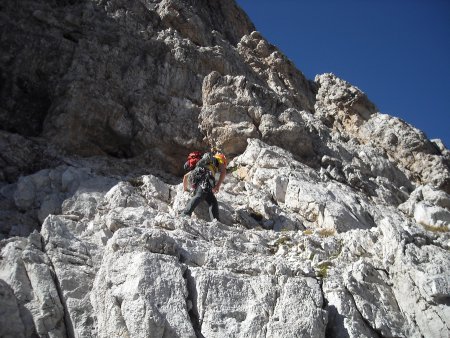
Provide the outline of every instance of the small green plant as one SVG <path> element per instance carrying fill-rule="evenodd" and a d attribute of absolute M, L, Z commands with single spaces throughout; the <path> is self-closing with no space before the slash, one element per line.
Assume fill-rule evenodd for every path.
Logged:
<path fill-rule="evenodd" d="M 444 227 L 434 226 L 422 224 L 425 230 L 436 233 L 445 233 L 450 231 L 447 227 Z"/>
<path fill-rule="evenodd" d="M 332 265 L 332 263 L 330 262 L 323 262 L 319 264 L 318 263 L 316 273 L 317 271 L 317 276 L 321 278 L 326 278 L 328 274 L 328 270 Z"/>
<path fill-rule="evenodd" d="M 274 245 L 279 246 L 285 244 L 291 240 L 289 238 L 285 236 L 282 236 L 276 240 L 274 244 Z"/>
<path fill-rule="evenodd" d="M 227 167 L 227 169 L 226 170 L 228 174 L 233 173 L 239 169 L 240 168 L 242 167 L 239 165 L 236 165 L 232 166 Z"/>
<path fill-rule="evenodd" d="M 313 234 L 313 230 L 309 229 L 307 229 L 303 231 L 303 234 L 306 235 L 312 235 Z"/>
<path fill-rule="evenodd" d="M 323 228 L 325 229 L 319 229 L 317 232 L 319 236 L 323 238 L 325 237 L 329 237 L 335 235 L 335 230 L 333 229 L 327 228 Z"/>

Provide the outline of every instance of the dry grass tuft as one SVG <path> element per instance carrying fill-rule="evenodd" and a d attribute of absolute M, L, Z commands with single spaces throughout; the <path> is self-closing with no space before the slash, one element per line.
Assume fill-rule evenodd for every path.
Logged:
<path fill-rule="evenodd" d="M 434 226 L 422 224 L 425 230 L 436 233 L 446 233 L 450 231 L 447 227 L 444 227 Z"/>
<path fill-rule="evenodd" d="M 325 237 L 329 237 L 334 236 L 336 232 L 335 229 L 327 228 L 323 228 L 325 229 L 319 229 L 317 232 L 319 236 L 323 238 Z"/>

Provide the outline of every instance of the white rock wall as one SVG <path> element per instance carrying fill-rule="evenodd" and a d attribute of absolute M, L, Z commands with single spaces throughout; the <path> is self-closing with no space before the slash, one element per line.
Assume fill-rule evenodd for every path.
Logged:
<path fill-rule="evenodd" d="M 92 190 L 79 185 L 62 204 L 60 215 L 49 215 L 45 220 L 40 234 L 34 233 L 28 239 L 12 238 L 3 243 L 0 277 L 5 283 L 4 301 L 11 310 L 17 335 L 29 336 L 34 332 L 41 336 L 50 335 L 74 337 L 140 336 L 165 337 L 169 336 L 242 337 L 276 336 L 347 337 L 445 337 L 449 331 L 449 294 L 450 276 L 449 233 L 441 223 L 421 224 L 415 217 L 415 210 L 425 202 L 431 206 L 448 210 L 448 195 L 430 187 L 421 187 L 398 209 L 341 183 L 336 182 L 294 159 L 290 153 L 257 140 L 250 140 L 246 151 L 232 162 L 241 168 L 228 176 L 218 197 L 226 223 L 210 222 L 201 210 L 190 219 L 179 216 L 189 196 L 178 187 L 170 185 L 153 176 L 143 176 L 131 181 L 119 181 L 108 190 L 104 189 L 112 181 L 101 177 L 90 176 Z"/>
<path fill-rule="evenodd" d="M 2 4 L 0 23 L 2 27 L 0 70 L 5 81 L 1 91 L 0 138 L 0 337 L 406 337 L 447 338 L 450 334 L 450 183 L 449 152 L 439 140 L 429 141 L 423 133 L 399 119 L 380 113 L 364 92 L 332 74 L 324 74 L 311 81 L 259 33 L 233 1 L 217 0 L 181 1 L 100 1 L 62 2 L 50 8 L 46 2 L 26 0 Z M 183 191 L 180 179 L 182 162 L 189 151 L 209 146 L 221 146 L 231 161 L 229 173 L 218 195 L 221 220 L 211 222 L 205 202 L 198 207 L 191 219 L 179 216 L 191 196 Z"/>

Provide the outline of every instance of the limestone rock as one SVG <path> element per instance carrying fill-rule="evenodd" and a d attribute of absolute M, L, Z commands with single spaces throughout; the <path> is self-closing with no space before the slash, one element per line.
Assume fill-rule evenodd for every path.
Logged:
<path fill-rule="evenodd" d="M 265 146 L 254 139 L 237 163 L 243 166 L 247 165 L 249 169 L 249 177 L 255 185 L 261 187 L 265 184 L 273 187 L 278 202 L 284 203 L 289 210 L 299 214 L 304 221 L 313 223 L 320 227 L 344 231 L 360 227 L 369 228 L 373 225 L 373 221 L 367 211 L 366 203 L 361 197 L 356 195 L 344 186 L 330 187 L 336 183 L 322 183 L 316 172 L 305 165 L 294 160 L 291 154 L 286 154 L 283 158 L 278 148 Z M 285 188 L 278 187 L 276 183 L 282 181 Z M 297 167 L 293 171 L 291 167 Z"/>
<path fill-rule="evenodd" d="M 110 188 L 116 181 L 112 178 L 95 176 L 89 168 L 78 168 L 67 166 L 60 166 L 53 169 L 45 169 L 28 176 L 19 177 L 18 183 L 6 186 L 0 191 L 4 200 L 5 211 L 0 214 L 2 220 L 2 232 L 11 235 L 24 235 L 38 229 L 48 215 L 70 214 L 82 217 L 93 217 L 100 198 L 104 198 L 102 192 Z M 74 199 L 84 199 L 84 206 L 79 203 L 74 206 Z M 97 192 L 89 195 L 85 192 L 93 190 Z"/>
<path fill-rule="evenodd" d="M 386 274 L 382 271 L 378 271 L 372 266 L 363 262 L 359 262 L 350 267 L 350 275 L 345 277 L 345 287 L 352 295 L 357 309 L 363 318 L 368 322 L 375 332 L 377 332 L 382 336 L 397 336 L 404 335 L 410 337 L 419 335 L 411 330 L 412 325 L 402 316 L 393 292 L 388 283 Z"/>
<path fill-rule="evenodd" d="M 186 2 L 170 0 L 156 1 L 150 6 L 154 6 L 164 25 L 176 29 L 184 37 L 189 39 L 195 43 L 203 46 L 209 45 L 214 41 L 211 30 L 219 31 L 225 37 L 234 45 L 235 45 L 244 34 L 254 30 L 254 27 L 245 13 L 233 2 L 222 2 L 218 0 L 197 2 L 191 1 Z"/>
<path fill-rule="evenodd" d="M 2 3 L 0 13 L 1 38 L 0 77 L 0 335 L 23 337 L 296 337 L 448 337 L 450 332 L 450 154 L 440 140 L 429 140 L 422 132 L 398 118 L 380 113 L 364 92 L 332 74 L 319 75 L 311 82 L 274 46 L 261 35 L 233 0 L 61 1 L 51 6 L 44 0 Z M 185 156 L 192 150 L 205 150 L 213 145 L 221 148 L 227 154 L 229 172 L 217 194 L 221 219 L 211 221 L 206 202 L 199 205 L 191 218 L 180 216 L 191 196 L 181 185 Z"/>
<path fill-rule="evenodd" d="M 429 183 L 445 191 L 449 192 L 450 171 L 448 161 L 444 157 L 439 155 L 439 150 L 422 132 L 403 121 L 385 114 L 378 113 L 375 106 L 368 100 L 367 96 L 357 88 L 331 74 L 326 74 L 315 77 L 319 87 L 315 107 L 316 113 L 326 125 L 365 144 L 371 144 L 384 150 L 389 156 L 412 181 L 417 181 L 418 177 L 422 182 Z"/>
<path fill-rule="evenodd" d="M 25 338 L 25 330 L 24 325 L 20 316 L 17 300 L 10 286 L 4 281 L 0 279 L 0 302 L 1 306 L 0 317 L 0 321 L 1 325 L 0 334 L 3 337 L 12 337 Z"/>
<path fill-rule="evenodd" d="M 447 228 L 450 226 L 450 211 L 444 209 L 440 207 L 428 205 L 424 203 L 419 203 L 415 206 L 414 215 L 414 219 L 419 223 L 428 226 L 440 228 L 442 227 Z"/>
<path fill-rule="evenodd" d="M 447 304 L 449 299 L 447 291 L 449 286 L 450 278 L 449 272 L 444 268 L 445 264 L 449 264 L 448 254 L 443 250 L 438 247 L 432 246 L 419 248 L 414 245 L 408 245 L 405 256 L 398 266 L 395 267 L 396 273 L 394 279 L 394 288 L 398 303 L 403 312 L 414 318 L 419 328 L 419 332 L 424 336 L 431 337 L 443 337 L 448 334 L 449 326 L 449 308 Z M 436 304 L 431 311 L 427 309 L 425 305 L 432 300 Z"/>
<path fill-rule="evenodd" d="M 63 4 L 56 9 L 49 9 L 45 3 L 30 3 L 26 11 L 17 10 L 13 4 L 5 4 L 2 27 L 11 33 L 1 41 L 4 54 L 0 66 L 6 82 L 2 94 L 1 120 L 6 130 L 29 136 L 44 136 L 46 140 L 70 152 L 87 156 L 106 154 L 121 158 L 136 156 L 151 148 L 152 156 L 159 157 L 162 162 L 170 162 L 158 153 L 172 140 L 181 148 L 201 144 L 201 137 L 194 122 L 200 110 L 201 86 L 204 75 L 224 68 L 245 68 L 239 60 L 221 61 L 227 53 L 215 45 L 218 40 L 228 48 L 237 43 L 242 36 L 254 30 L 247 16 L 232 2 L 210 1 L 206 4 L 168 0 L 149 3 L 148 7 L 136 1 L 126 4 L 128 11 L 120 1 L 79 2 L 74 6 Z M 171 171 L 176 172 L 175 162 L 182 157 L 181 152 L 173 154 Z M 24 49 L 17 47 L 14 41 L 22 41 L 31 48 Z M 17 23 L 30 17 L 34 18 L 26 27 Z M 201 44 L 205 48 L 199 49 L 196 44 Z M 190 61 L 194 59 L 199 60 L 196 64 Z"/>
<path fill-rule="evenodd" d="M 251 83 L 246 77 L 222 77 L 217 73 L 211 73 L 205 79 L 203 85 L 203 98 L 204 106 L 199 117 L 201 128 L 210 143 L 222 148 L 227 153 L 232 155 L 242 153 L 246 146 L 246 138 L 259 138 L 270 144 L 274 144 L 289 150 L 300 157 L 307 158 L 314 155 L 312 135 L 316 131 L 309 123 L 310 118 L 305 110 L 301 112 L 292 108 L 288 109 L 292 104 L 281 102 L 272 91 L 266 89 L 255 83 Z"/>
<path fill-rule="evenodd" d="M 98 177 L 86 171 L 66 167 L 25 177 L 20 181 L 53 186 L 67 194 L 60 215 L 49 215 L 43 223 L 41 235 L 32 235 L 28 241 L 11 242 L 4 247 L 2 255 L 12 258 L 2 262 L 1 277 L 9 282 L 20 305 L 35 307 L 21 300 L 25 292 L 54 297 L 36 286 L 14 289 L 18 277 L 9 275 L 9 271 L 34 271 L 43 267 L 56 276 L 55 283 L 62 306 L 56 307 L 60 315 L 43 322 L 33 313 L 24 326 L 28 331 L 45 332 L 54 328 L 75 336 L 107 336 L 119 331 L 121 335 L 139 335 L 150 332 L 163 336 L 164 332 L 186 336 L 222 336 L 226 334 L 238 336 L 257 336 L 263 333 L 283 337 L 299 334 L 321 337 L 327 332 L 340 336 L 444 336 L 448 323 L 444 319 L 448 310 L 448 255 L 443 247 L 450 247 L 448 233 L 434 233 L 422 228 L 413 217 L 416 206 L 430 202 L 446 211 L 448 195 L 430 186 L 420 187 L 401 208 L 407 215 L 342 183 L 334 181 L 295 159 L 293 153 L 254 139 L 249 141 L 246 150 L 230 164 L 241 168 L 229 176 L 218 196 L 225 224 L 213 222 L 200 213 L 192 219 L 180 218 L 178 214 L 190 196 L 181 192 L 181 184 L 171 185 L 150 174 L 123 181 Z M 11 250 L 13 243 L 23 249 L 28 245 L 37 246 L 43 265 L 34 259 L 24 265 Z M 426 310 L 401 300 L 404 292 L 412 293 L 420 306 L 429 306 Z M 26 195 L 21 191 L 14 195 L 17 201 L 26 201 Z M 411 258 L 420 255 L 422 263 L 418 268 Z M 61 177 L 61 184 L 52 184 L 52 178 Z M 39 200 L 39 194 L 35 192 L 29 201 Z M 63 328 L 60 323 L 62 317 L 70 326 Z M 428 317 L 435 318 L 432 325 L 427 321 Z M 112 314 L 116 319 L 112 322 L 107 319 Z M 436 219 L 445 221 L 438 213 Z M 420 249 L 428 246 L 428 253 Z"/>
<path fill-rule="evenodd" d="M 313 108 L 313 95 L 314 87 L 298 69 L 294 66 L 295 65 L 275 47 L 265 40 L 259 32 L 254 31 L 250 34 L 242 37 L 237 49 L 239 53 L 258 75 L 259 78 L 266 82 L 268 87 L 277 94 L 279 100 L 286 104 L 301 110 L 311 111 Z"/>
<path fill-rule="evenodd" d="M 245 149 L 247 138 L 254 138 L 258 137 L 258 127 L 264 110 L 272 110 L 273 108 L 264 106 L 265 102 L 271 105 L 275 102 L 275 96 L 268 91 L 261 88 L 259 96 L 253 97 L 254 88 L 258 85 L 250 83 L 242 76 L 236 78 L 228 76 L 223 77 L 218 73 L 211 73 L 205 79 L 203 83 L 203 100 L 204 104 L 199 118 L 201 127 L 210 142 L 214 142 L 215 145 L 222 148 L 227 154 L 239 154 Z"/>
<path fill-rule="evenodd" d="M 368 100 L 367 96 L 356 87 L 341 79 L 337 78 L 334 74 L 329 73 L 316 76 L 315 81 L 318 86 L 315 108 L 316 112 L 322 120 L 328 126 L 333 126 L 339 130 L 344 130 L 350 132 L 356 132 L 358 128 L 376 112 L 376 107 Z"/>
<path fill-rule="evenodd" d="M 60 164 L 58 160 L 51 155 L 51 150 L 46 148 L 45 144 L 36 142 L 19 134 L 0 130 L 0 152 L 2 155 L 0 161 L 0 181 L 4 181 L 9 183 L 13 183 L 23 174 L 27 175 L 44 168 L 58 164 Z"/>
<path fill-rule="evenodd" d="M 18 313 L 20 320 L 15 328 L 12 323 L 4 325 L 12 330 L 17 330 L 19 336 L 28 337 L 34 334 L 41 336 L 65 336 L 66 332 L 64 317 L 64 310 L 58 290 L 57 278 L 55 276 L 55 272 L 46 254 L 42 250 L 41 237 L 38 233 L 33 233 L 28 240 L 22 239 L 13 240 L 7 244 L 2 249 L 2 261 L 0 267 L 0 278 L 5 282 L 9 284 L 14 293 L 13 296 L 17 299 Z"/>
<path fill-rule="evenodd" d="M 104 245 L 101 237 L 106 231 L 102 229 L 89 229 L 89 225 L 83 222 L 78 223 L 60 216 L 49 216 L 43 225 L 42 233 L 44 245 L 44 249 L 48 256 L 58 278 L 58 282 L 61 293 L 60 297 L 64 300 L 65 314 L 65 319 L 71 325 L 67 327 L 67 334 L 70 336 L 92 336 L 95 324 L 92 312 L 92 305 L 89 300 L 89 295 L 98 265 L 100 250 Z"/>
<path fill-rule="evenodd" d="M 95 281 L 91 297 L 98 323 L 96 337 L 124 336 L 144 336 L 150 334 L 155 337 L 173 336 L 196 337 L 189 319 L 187 304 L 187 290 L 185 281 L 183 277 L 184 270 L 177 258 L 170 255 L 170 251 L 164 249 L 170 242 L 170 238 L 157 232 L 144 234 L 132 248 L 128 247 L 127 243 L 128 239 L 137 240 L 138 238 L 128 238 L 122 233 L 118 232 L 106 249 L 102 264 Z M 136 250 L 134 246 L 139 243 L 144 245 Z"/>
<path fill-rule="evenodd" d="M 399 206 L 399 209 L 406 213 L 410 217 L 414 218 L 416 222 L 421 224 L 430 230 L 442 231 L 446 231 L 450 224 L 450 195 L 429 185 L 424 186 L 420 186 L 413 192 L 408 200 Z"/>
<path fill-rule="evenodd" d="M 300 112 L 293 109 L 287 109 L 277 118 L 269 114 L 264 114 L 261 119 L 261 123 L 259 129 L 263 140 L 267 143 L 275 145 L 288 150 L 295 155 L 305 160 L 309 158 L 314 157 L 315 153 L 313 143 L 313 137 L 311 136 L 315 131 L 313 127 L 308 123 L 311 118 L 309 113 L 305 111 Z"/>
<path fill-rule="evenodd" d="M 408 169 L 412 174 L 420 177 L 423 182 L 429 183 L 445 191 L 449 192 L 449 187 L 450 173 L 448 165 L 443 157 L 439 156 L 438 151 L 422 132 L 399 119 L 383 114 L 376 114 L 361 128 L 359 132 L 362 138 L 366 140 L 371 140 L 386 150 L 386 151 L 395 161 L 399 163 L 401 168 Z"/>

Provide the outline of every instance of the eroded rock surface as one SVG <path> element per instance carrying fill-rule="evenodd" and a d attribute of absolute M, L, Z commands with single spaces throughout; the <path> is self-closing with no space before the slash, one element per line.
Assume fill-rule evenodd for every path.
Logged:
<path fill-rule="evenodd" d="M 0 337 L 405 337 L 448 338 L 450 327 L 450 152 L 440 140 L 430 140 L 420 131 L 397 118 L 380 113 L 364 92 L 332 74 L 322 74 L 310 81 L 274 46 L 267 42 L 233 0 L 91 1 L 25 1 L 1 4 L 0 117 Z M 211 221 L 205 202 L 188 218 L 179 216 L 191 196 L 181 185 L 182 166 L 188 151 L 220 146 L 229 158 L 229 172 L 217 196 L 221 221 Z"/>
<path fill-rule="evenodd" d="M 22 324 L 30 333 L 34 330 L 39 334 L 59 330 L 68 336 L 138 336 L 151 333 L 154 337 L 173 336 L 272 336 L 289 337 L 293 335 L 320 337 L 330 334 L 338 337 L 351 336 L 443 337 L 448 333 L 450 244 L 448 225 L 425 226 L 416 221 L 413 210 L 424 201 L 437 208 L 447 207 L 448 195 L 433 188 L 425 187 L 412 194 L 422 199 L 409 200 L 398 209 L 339 182 L 334 181 L 296 160 L 290 152 L 253 138 L 244 153 L 232 162 L 240 168 L 229 176 L 219 196 L 222 222 L 211 222 L 200 207 L 191 219 L 178 216 L 189 194 L 182 192 L 181 185 L 170 185 L 153 176 L 143 176 L 130 181 L 118 181 L 108 190 L 94 189 L 76 193 L 64 202 L 59 212 L 45 219 L 41 232 L 30 235 L 29 239 L 12 238 L 3 242 L 1 276 L 13 289 L 18 308 L 31 309 L 27 324 Z M 33 310 L 40 301 L 50 305 L 45 321 Z M 44 290 L 37 286 L 43 278 L 51 285 Z"/>

